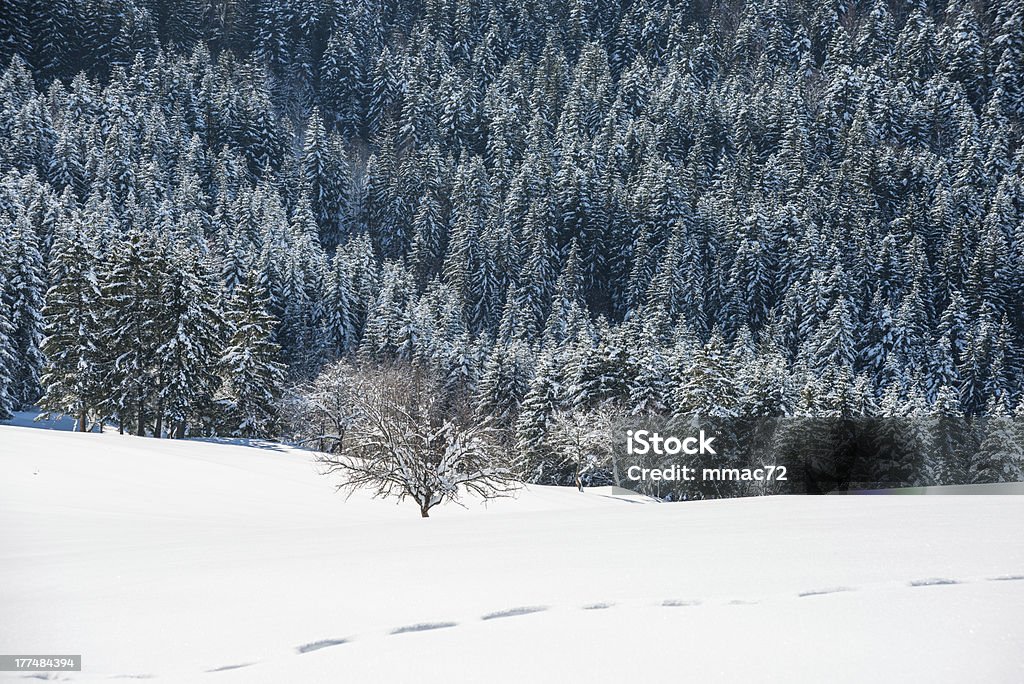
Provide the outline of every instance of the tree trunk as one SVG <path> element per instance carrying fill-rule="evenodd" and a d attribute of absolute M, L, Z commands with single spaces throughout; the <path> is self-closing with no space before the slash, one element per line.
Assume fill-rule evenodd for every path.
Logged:
<path fill-rule="evenodd" d="M 421 510 L 421 517 L 424 518 L 428 518 L 429 516 L 429 505 L 427 504 L 421 504 L 420 508 Z"/>
<path fill-rule="evenodd" d="M 184 439 L 185 435 L 186 428 L 186 424 L 184 420 L 181 420 L 176 423 L 174 430 L 174 439 Z"/>
<path fill-rule="evenodd" d="M 81 432 L 86 432 L 86 411 L 82 410 L 77 418 L 76 431 Z"/>
<path fill-rule="evenodd" d="M 615 486 L 620 487 L 622 486 L 621 481 L 621 477 L 618 464 L 618 461 L 615 455 L 614 449 L 612 449 L 610 453 L 613 470 L 613 479 Z"/>
<path fill-rule="evenodd" d="M 163 402 L 162 398 L 159 398 L 157 404 L 156 411 L 154 438 L 163 438 Z"/>
<path fill-rule="evenodd" d="M 141 392 L 137 392 L 137 403 L 138 409 L 136 434 L 143 437 L 146 436 L 145 429 L 144 399 Z"/>

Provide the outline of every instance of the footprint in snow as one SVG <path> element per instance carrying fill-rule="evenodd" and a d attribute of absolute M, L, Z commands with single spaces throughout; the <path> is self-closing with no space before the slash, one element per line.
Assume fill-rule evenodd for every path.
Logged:
<path fill-rule="evenodd" d="M 525 615 L 549 610 L 547 606 L 522 606 L 487 614 L 481 617 L 482 620 L 488 620 Z"/>
<path fill-rule="evenodd" d="M 237 664 L 227 665 L 207 670 L 205 671 L 209 673 L 226 671 L 244 668 L 254 665 L 254 663 L 241 663 Z"/>
<path fill-rule="evenodd" d="M 825 595 L 836 593 L 852 591 L 852 589 L 845 587 L 835 587 L 829 588 L 815 590 L 811 590 L 798 593 L 798 597 L 805 597 Z"/>
<path fill-rule="evenodd" d="M 908 583 L 908 586 L 915 587 L 929 586 L 948 585 L 960 584 L 962 582 L 954 579 L 942 578 L 927 578 L 925 579 L 914 580 Z"/>
<path fill-rule="evenodd" d="M 689 600 L 667 599 L 660 604 L 664 607 L 685 607 L 698 606 L 702 602 L 695 600 Z"/>
<path fill-rule="evenodd" d="M 296 647 L 296 651 L 301 654 L 307 653 L 321 649 L 344 644 L 348 642 L 348 639 L 326 639 L 309 643 Z"/>
<path fill-rule="evenodd" d="M 454 622 L 435 622 L 433 623 L 421 623 L 399 627 L 391 631 L 390 635 L 396 635 L 405 633 L 427 631 L 454 627 L 458 624 Z"/>

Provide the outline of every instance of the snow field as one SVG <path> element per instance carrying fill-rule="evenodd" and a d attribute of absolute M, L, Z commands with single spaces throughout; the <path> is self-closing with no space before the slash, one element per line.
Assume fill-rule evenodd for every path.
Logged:
<path fill-rule="evenodd" d="M 701 681 L 965 681 L 1016 682 L 1024 680 L 1024 498 L 1013 496 L 795 497 L 661 504 L 599 492 L 530 486 L 513 499 L 440 508 L 424 521 L 413 504 L 338 495 L 305 453 L 273 445 L 181 442 L 0 425 L 0 653 L 81 653 L 84 672 L 54 675 L 82 683 L 129 676 L 172 682 L 463 681 L 631 681 L 646 678 Z"/>

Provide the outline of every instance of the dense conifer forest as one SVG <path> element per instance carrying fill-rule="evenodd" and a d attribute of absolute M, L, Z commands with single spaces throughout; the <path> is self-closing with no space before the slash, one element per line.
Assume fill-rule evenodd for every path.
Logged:
<path fill-rule="evenodd" d="M 328 386 L 337 365 L 403 364 L 429 370 L 463 406 L 501 426 L 528 479 L 565 482 L 549 442 L 554 428 L 605 411 L 640 416 L 1023 416 L 1024 401 L 1024 2 L 1017 0 L 736 1 L 611 0 L 5 0 L 0 15 L 0 415 L 34 404 L 88 423 L 106 421 L 133 433 L 175 437 L 195 435 L 288 436 L 297 406 Z M 1016 447 L 994 446 L 1020 473 L 1022 433 Z"/>

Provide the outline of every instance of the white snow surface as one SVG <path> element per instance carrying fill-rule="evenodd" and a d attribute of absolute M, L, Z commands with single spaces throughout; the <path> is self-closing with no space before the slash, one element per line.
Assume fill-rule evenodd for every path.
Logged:
<path fill-rule="evenodd" d="M 424 521 L 413 504 L 336 494 L 333 481 L 318 474 L 311 453 L 273 445 L 161 440 L 0 425 L 0 654 L 82 654 L 83 672 L 49 674 L 55 680 L 91 682 L 133 677 L 163 682 L 618 682 L 646 680 L 712 682 L 1024 682 L 1024 495 L 783 497 L 667 504 L 595 491 L 528 486 L 513 499 L 438 508 Z M 25 674 L 0 673 L 0 681 L 30 681 Z"/>

